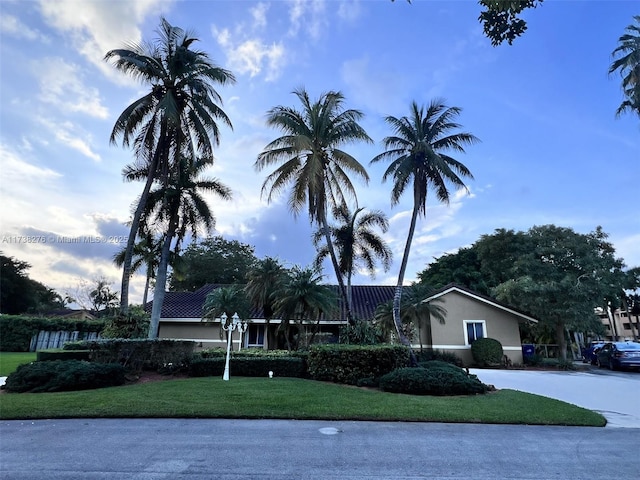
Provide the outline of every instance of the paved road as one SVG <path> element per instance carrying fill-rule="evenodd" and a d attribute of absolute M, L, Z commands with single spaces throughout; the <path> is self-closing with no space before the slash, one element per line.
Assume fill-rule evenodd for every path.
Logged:
<path fill-rule="evenodd" d="M 578 427 L 564 427 L 405 423 L 263 420 L 132 419 L 0 421 L 0 478 L 7 480 L 87 480 L 100 479 L 145 480 L 263 479 L 268 480 L 308 479 L 341 480 L 379 479 L 411 480 L 422 479 L 545 479 L 580 480 L 598 478 L 635 479 L 640 471 L 640 457 L 636 454 L 640 430 Z"/>
<path fill-rule="evenodd" d="M 607 420 L 607 427 L 621 427 L 640 428 L 640 372 L 636 371 L 613 372 L 592 367 L 585 371 L 569 372 L 469 369 L 484 383 L 492 384 L 497 388 L 508 388 L 550 397 L 600 412 Z"/>

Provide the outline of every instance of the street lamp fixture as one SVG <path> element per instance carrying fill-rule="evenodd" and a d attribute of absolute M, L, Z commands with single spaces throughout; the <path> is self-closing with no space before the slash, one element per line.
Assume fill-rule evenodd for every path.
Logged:
<path fill-rule="evenodd" d="M 233 331 L 238 330 L 240 334 L 240 342 L 239 351 L 242 343 L 242 334 L 246 331 L 248 326 L 246 321 L 241 321 L 236 311 L 232 317 L 232 321 L 227 326 L 227 321 L 228 317 L 224 311 L 220 317 L 222 330 L 227 331 L 227 349 L 224 373 L 223 378 L 224 382 L 229 380 L 229 371 L 230 355 Z"/>

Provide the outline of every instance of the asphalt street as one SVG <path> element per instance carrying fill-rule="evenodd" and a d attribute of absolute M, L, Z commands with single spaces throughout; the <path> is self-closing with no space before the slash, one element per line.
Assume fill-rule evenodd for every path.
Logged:
<path fill-rule="evenodd" d="M 580 480 L 596 478 L 637 479 L 640 465 L 637 449 L 640 431 L 635 429 L 620 429 L 499 425 L 269 420 L 155 419 L 72 419 L 68 420 L 10 421 L 0 422 L 0 477 L 6 480 L 60 480 L 117 479 L 130 480 L 271 479 L 275 480 L 296 479 L 354 480 L 358 479 L 523 479 L 546 479 Z"/>

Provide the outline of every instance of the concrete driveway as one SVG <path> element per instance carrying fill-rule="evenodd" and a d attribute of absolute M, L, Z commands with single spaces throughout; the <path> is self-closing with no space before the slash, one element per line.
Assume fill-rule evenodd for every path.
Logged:
<path fill-rule="evenodd" d="M 607 427 L 640 428 L 640 371 L 613 372 L 592 367 L 582 371 L 569 372 L 477 369 L 469 369 L 484 383 L 493 385 L 499 389 L 512 389 L 557 399 L 601 413 L 607 420 Z"/>

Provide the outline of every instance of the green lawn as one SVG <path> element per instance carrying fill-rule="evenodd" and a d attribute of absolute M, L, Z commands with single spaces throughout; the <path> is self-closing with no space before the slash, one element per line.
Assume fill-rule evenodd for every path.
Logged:
<path fill-rule="evenodd" d="M 36 352 L 0 352 L 0 376 L 7 376 L 14 371 L 15 371 L 18 366 L 22 364 L 31 362 L 36 360 Z"/>
<path fill-rule="evenodd" d="M 74 392 L 27 394 L 0 393 L 0 419 L 128 417 L 235 418 L 310 419 L 491 423 L 602 426 L 607 422 L 600 414 L 559 401 L 535 395 L 509 390 L 504 390 L 484 395 L 453 397 L 433 397 L 395 394 L 340 385 L 293 378 L 249 378 L 237 377 L 226 383 L 217 377 L 166 380 L 142 384 Z"/>

